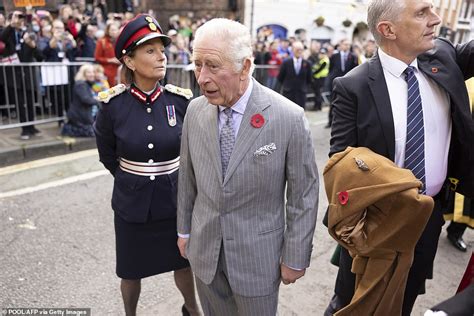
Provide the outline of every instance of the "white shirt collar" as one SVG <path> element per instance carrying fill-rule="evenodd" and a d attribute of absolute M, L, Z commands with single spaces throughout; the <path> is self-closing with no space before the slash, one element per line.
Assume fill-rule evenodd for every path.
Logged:
<path fill-rule="evenodd" d="M 244 93 L 235 104 L 231 107 L 233 111 L 234 111 L 242 115 L 244 114 L 249 99 L 253 88 L 253 80 L 254 79 L 250 78 L 248 87 Z M 221 112 L 227 108 L 219 105 L 219 112 Z"/>
<path fill-rule="evenodd" d="M 381 62 L 382 67 L 394 76 L 397 77 L 401 77 L 407 67 L 407 64 L 400 60 L 387 54 L 379 47 L 378 50 L 378 55 Z M 418 65 L 416 57 L 411 64 L 409 65 L 414 67 L 418 72 Z"/>

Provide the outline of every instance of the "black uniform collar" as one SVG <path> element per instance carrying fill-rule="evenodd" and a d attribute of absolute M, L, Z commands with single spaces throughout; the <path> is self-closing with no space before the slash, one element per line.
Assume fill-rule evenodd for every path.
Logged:
<path fill-rule="evenodd" d="M 138 100 L 142 103 L 146 104 L 150 104 L 156 101 L 157 98 L 161 95 L 162 91 L 161 86 L 157 84 L 153 92 L 149 95 L 140 90 L 136 85 L 132 83 L 130 90 L 131 94 Z"/>

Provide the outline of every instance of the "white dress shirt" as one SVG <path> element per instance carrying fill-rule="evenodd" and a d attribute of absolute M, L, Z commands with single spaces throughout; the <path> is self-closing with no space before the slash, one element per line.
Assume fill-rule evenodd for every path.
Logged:
<path fill-rule="evenodd" d="M 298 75 L 301 70 L 302 62 L 302 57 L 298 58 L 293 57 L 294 69 L 296 74 Z"/>
<path fill-rule="evenodd" d="M 348 52 L 341 51 L 340 53 L 341 61 L 341 69 L 344 73 L 346 65 L 346 60 Z"/>
<path fill-rule="evenodd" d="M 417 58 L 409 65 L 415 67 L 415 75 L 418 81 L 422 103 L 425 135 L 425 163 L 426 185 L 426 194 L 432 196 L 436 195 L 440 190 L 447 176 L 448 155 L 449 151 L 452 127 L 449 97 L 445 90 L 418 69 Z M 379 48 L 378 53 L 382 66 L 389 94 L 394 122 L 395 138 L 395 163 L 400 167 L 404 167 L 407 124 L 407 84 L 405 80 L 404 70 L 409 66 L 401 61 L 387 54 Z"/>

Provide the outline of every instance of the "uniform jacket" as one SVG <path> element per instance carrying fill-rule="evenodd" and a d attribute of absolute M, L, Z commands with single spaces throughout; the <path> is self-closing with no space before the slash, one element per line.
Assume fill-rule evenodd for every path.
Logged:
<path fill-rule="evenodd" d="M 360 147 L 368 147 L 373 151 L 388 158 L 393 161 L 395 154 L 395 139 L 394 124 L 388 91 L 380 60 L 377 55 L 367 62 L 359 66 L 343 77 L 335 79 L 333 94 L 334 119 L 331 132 L 331 138 L 330 155 L 344 150 L 347 146 Z M 461 45 L 454 46 L 444 39 L 436 39 L 435 48 L 423 54 L 418 57 L 418 65 L 420 70 L 444 89 L 449 94 L 452 120 L 452 135 L 448 166 L 448 177 L 454 177 L 460 180 L 457 190 L 470 197 L 474 197 L 474 147 L 471 142 L 474 137 L 474 124 L 470 113 L 468 96 L 464 80 L 474 75 L 474 41 Z"/>
<path fill-rule="evenodd" d="M 158 176 L 153 180 L 149 177 L 131 174 L 120 169 L 118 159 L 120 157 L 137 162 L 148 162 L 151 158 L 154 162 L 169 161 L 179 156 L 180 142 L 182 125 L 188 102 L 186 98 L 158 87 L 160 93 L 154 102 L 150 99 L 157 91 L 142 100 L 127 90 L 121 94 L 112 98 L 108 103 L 102 103 L 95 122 L 94 128 L 100 160 L 114 177 L 114 187 L 112 197 L 112 208 L 120 216 L 127 221 L 141 223 L 146 222 L 149 216 L 154 220 L 176 217 L 176 204 L 178 171 L 171 174 Z M 167 105 L 173 105 L 176 113 L 176 126 L 170 126 L 166 109 Z"/>
<path fill-rule="evenodd" d="M 397 167 L 392 161 L 363 147 L 357 148 L 348 147 L 345 151 L 333 155 L 327 164 L 323 173 L 326 191 L 329 202 L 329 232 L 334 239 L 349 251 L 353 259 L 352 272 L 356 274 L 355 292 L 350 304 L 334 315 L 400 315 L 406 282 L 413 257 L 414 248 L 431 214 L 434 205 L 433 198 L 418 193 L 421 184 L 409 170 Z"/>
<path fill-rule="evenodd" d="M 183 130 L 178 200 L 178 233 L 190 235 L 187 245 L 186 253 L 196 276 L 208 285 L 213 279 L 216 271 L 221 245 L 224 250 L 229 282 L 233 292 L 245 296 L 264 296 L 276 291 L 280 283 L 280 260 L 289 267 L 304 268 L 309 266 L 317 211 L 318 193 L 318 178 L 309 126 L 302 109 L 275 92 L 254 81 L 254 86 L 242 120 L 225 178 L 222 177 L 218 125 L 218 108 L 210 103 L 203 96 L 192 101 L 187 112 Z M 254 128 L 250 122 L 256 113 L 264 117 L 264 126 Z"/>

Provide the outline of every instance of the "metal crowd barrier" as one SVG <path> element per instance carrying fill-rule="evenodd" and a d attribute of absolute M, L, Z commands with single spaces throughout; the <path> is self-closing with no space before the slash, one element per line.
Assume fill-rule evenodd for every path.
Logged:
<path fill-rule="evenodd" d="M 0 64 L 0 110 L 2 117 L 0 124 L 0 129 L 4 129 L 65 120 L 66 111 L 69 107 L 74 77 L 77 71 L 84 62 L 56 63 L 46 63 L 39 62 L 35 63 L 5 64 Z"/>
<path fill-rule="evenodd" d="M 85 62 L 54 63 L 46 62 L 39 62 L 35 63 L 0 64 L 0 111 L 1 115 L 0 130 L 53 122 L 60 122 L 66 120 L 66 114 L 71 102 L 74 78 L 78 70 Z M 188 65 L 168 65 L 166 78 L 163 83 L 170 83 L 193 91 L 194 96 L 200 96 L 199 86 L 196 81 L 192 67 Z M 275 89 L 278 67 L 257 65 L 253 76 L 261 83 Z"/>

